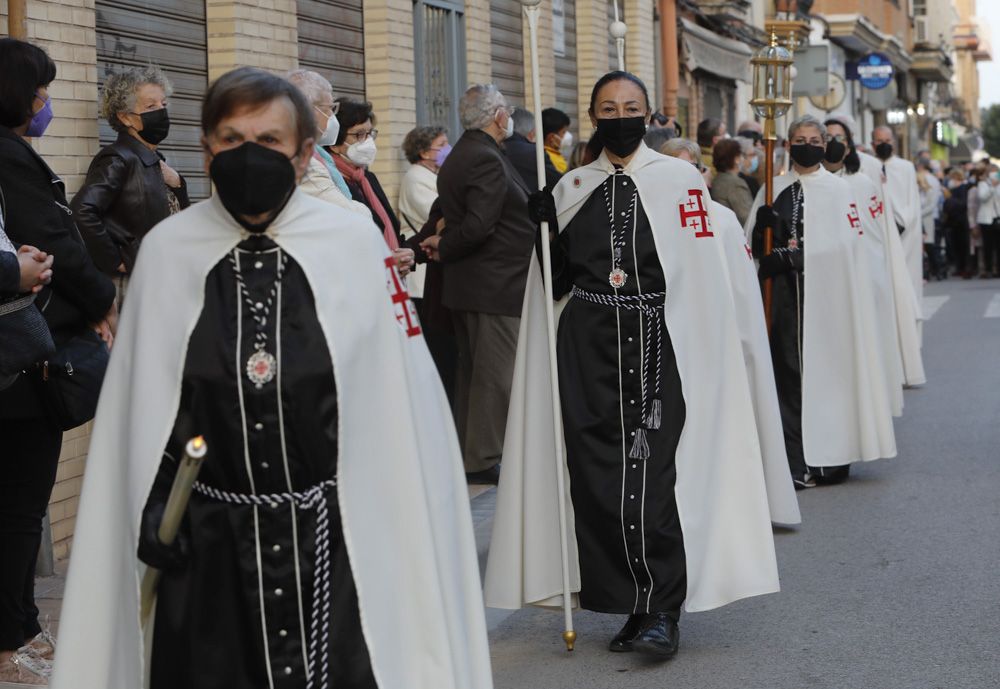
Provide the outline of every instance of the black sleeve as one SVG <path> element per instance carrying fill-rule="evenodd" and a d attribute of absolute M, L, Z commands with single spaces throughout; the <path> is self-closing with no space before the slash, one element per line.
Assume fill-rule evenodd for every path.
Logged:
<path fill-rule="evenodd" d="M 16 254 L 9 251 L 0 251 L 0 298 L 8 298 L 17 295 L 20 291 L 20 271 L 19 262 Z"/>
<path fill-rule="evenodd" d="M 184 209 L 191 205 L 189 198 L 186 180 L 183 176 L 180 176 L 181 182 L 181 186 L 177 188 L 170 188 L 177 199 L 181 208 Z"/>
<path fill-rule="evenodd" d="M 117 273 L 119 266 L 124 260 L 118 243 L 105 227 L 104 218 L 118 198 L 127 176 L 127 164 L 119 155 L 105 155 L 98 156 L 91 164 L 84 184 L 74 197 L 72 207 L 77 226 L 95 263 L 101 271 L 111 274 Z"/>
<path fill-rule="evenodd" d="M 73 304 L 92 322 L 100 321 L 112 306 L 116 294 L 113 282 L 98 270 L 72 224 L 70 208 L 54 198 L 54 184 L 47 172 L 31 157 L 15 149 L 21 146 L 15 142 L 3 141 L 0 145 L 0 183 L 3 187 L 7 205 L 6 233 L 17 244 L 28 244 L 54 256 L 52 289 L 65 299 Z"/>

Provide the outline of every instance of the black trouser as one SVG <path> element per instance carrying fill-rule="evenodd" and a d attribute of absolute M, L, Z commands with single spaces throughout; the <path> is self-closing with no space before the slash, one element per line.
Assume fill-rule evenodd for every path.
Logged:
<path fill-rule="evenodd" d="M 949 246 L 956 273 L 964 275 L 967 271 L 971 271 L 969 247 L 969 229 L 967 225 L 958 224 L 950 227 L 950 239 Z"/>
<path fill-rule="evenodd" d="M 1000 222 L 995 220 L 989 225 L 984 224 L 980 225 L 982 235 L 983 267 L 984 272 L 996 274 L 1000 271 L 1000 237 Z"/>
<path fill-rule="evenodd" d="M 62 441 L 62 431 L 46 419 L 0 419 L 0 439 L 3 449 L 0 453 L 0 564 L 0 651 L 14 651 L 41 631 L 38 621 L 38 610 L 34 601 L 34 572 L 41 541 L 42 524 L 55 479 Z"/>

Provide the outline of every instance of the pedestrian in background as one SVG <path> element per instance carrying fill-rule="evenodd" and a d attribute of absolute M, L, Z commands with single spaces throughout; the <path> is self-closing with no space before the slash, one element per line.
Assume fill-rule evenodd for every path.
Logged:
<path fill-rule="evenodd" d="M 512 135 L 502 143 L 502 148 L 527 188 L 533 191 L 539 188 L 537 180 L 536 137 L 535 121 L 533 113 L 523 108 L 515 107 L 511 116 L 514 122 Z M 544 157 L 545 178 L 545 185 L 552 189 L 563 175 L 557 170 L 550 155 L 546 153 Z"/>
<path fill-rule="evenodd" d="M 371 213 L 365 204 L 353 200 L 343 176 L 337 168 L 331 156 L 323 147 L 335 143 L 339 128 L 339 121 L 335 117 L 340 105 L 334 101 L 331 83 L 317 72 L 301 69 L 290 71 L 286 78 L 300 90 L 311 104 L 317 127 L 315 144 L 308 168 L 299 185 L 302 190 L 309 195 L 371 219 Z"/>
<path fill-rule="evenodd" d="M 451 150 L 447 134 L 442 126 L 422 126 L 411 130 L 403 140 L 403 152 L 410 164 L 400 187 L 399 200 L 399 211 L 404 224 L 401 232 L 407 244 L 427 223 L 431 208 L 438 196 L 437 187 L 437 173 Z M 417 266 L 407 280 L 410 296 L 417 300 L 422 299 L 426 270 L 426 266 Z"/>
<path fill-rule="evenodd" d="M 370 169 L 376 158 L 377 152 L 376 140 L 379 132 L 375 127 L 376 120 L 371 103 L 342 98 L 337 99 L 338 109 L 336 113 L 339 129 L 335 142 L 329 149 L 338 170 L 343 175 L 353 199 L 367 206 L 375 223 L 396 259 L 399 270 L 405 276 L 414 266 L 414 252 L 407 248 L 401 248 L 400 224 L 377 177 Z"/>
<path fill-rule="evenodd" d="M 432 259 L 441 261 L 444 267 L 444 303 L 453 313 L 459 354 L 454 411 L 467 474 L 473 483 L 496 483 L 499 477 L 498 464 L 501 459 L 524 291 L 537 228 L 528 215 L 528 189 L 508 157 L 501 151 L 501 143 L 514 133 L 514 119 L 503 95 L 492 85 L 474 85 L 465 92 L 458 105 L 460 118 L 464 131 L 439 173 L 438 186 L 445 223 L 443 232 L 424 241 L 422 246 Z"/>
<path fill-rule="evenodd" d="M 116 141 L 102 149 L 91 162 L 84 184 L 74 197 L 72 205 L 77 225 L 97 266 L 105 273 L 116 278 L 120 305 L 143 237 L 159 222 L 189 205 L 186 182 L 167 162 L 157 146 L 169 135 L 170 125 L 168 101 L 173 86 L 158 66 L 150 65 L 145 67 L 131 67 L 109 77 L 104 84 L 101 100 L 101 115 L 118 135 Z"/>
<path fill-rule="evenodd" d="M 725 126 L 722 121 L 716 118 L 707 118 L 699 123 L 696 133 L 697 142 L 701 149 L 702 164 L 708 168 L 712 169 L 712 160 L 714 145 L 727 136 L 727 132 Z"/>
<path fill-rule="evenodd" d="M 43 312 L 57 349 L 88 330 L 100 331 L 109 343 L 117 321 L 114 283 L 96 267 L 73 221 L 62 182 L 24 137 L 41 138 L 54 116 L 48 88 L 56 76 L 56 65 L 42 49 L 20 40 L 0 38 L 0 146 L 0 177 L 6 233 L 14 245 L 32 246 L 56 259 L 52 282 L 40 293 L 39 303 L 48 304 Z M 0 434 L 4 444 L 0 459 L 0 671 L 0 682 L 47 685 L 48 661 L 54 649 L 50 638 L 42 632 L 34 599 L 34 573 L 42 535 L 42 525 L 53 486 L 62 443 L 62 429 L 43 401 L 41 374 L 23 375 L 0 393 Z"/>
<path fill-rule="evenodd" d="M 916 165 L 916 179 L 919 192 L 924 251 L 926 257 L 927 265 L 925 272 L 925 279 L 940 278 L 941 265 L 940 254 L 935 239 L 942 198 L 942 192 L 940 183 L 932 172 L 929 161 L 924 158 L 918 158 Z"/>
<path fill-rule="evenodd" d="M 547 156 L 560 175 L 564 174 L 568 168 L 568 163 L 562 152 L 571 148 L 573 141 L 572 134 L 569 130 L 571 123 L 570 117 L 563 111 L 553 107 L 542 110 L 543 136 L 543 142 Z"/>
<path fill-rule="evenodd" d="M 582 140 L 575 143 L 570 154 L 568 169 L 573 170 L 589 163 L 588 156 L 588 140 Z"/>
<path fill-rule="evenodd" d="M 741 156 L 738 175 L 747 185 L 752 197 L 755 197 L 763 181 L 763 175 L 761 162 L 764 151 L 754 144 L 753 138 L 741 136 L 733 137 L 741 145 Z"/>
<path fill-rule="evenodd" d="M 981 175 L 976 187 L 976 193 L 978 200 L 978 209 L 977 222 L 982 238 L 982 267 L 981 278 L 1000 277 L 1000 169 L 995 165 L 990 165 Z"/>
<path fill-rule="evenodd" d="M 948 197 L 944 203 L 942 215 L 943 228 L 949 237 L 950 258 L 954 266 L 954 275 L 967 279 L 972 276 L 969 269 L 970 247 L 970 234 L 968 204 L 969 192 L 973 187 L 961 167 L 953 167 L 949 172 L 947 177 Z"/>
<path fill-rule="evenodd" d="M 688 139 L 678 138 L 673 138 L 661 145 L 658 152 L 671 157 L 676 157 L 692 164 L 700 171 L 707 187 L 711 181 L 712 177 L 712 171 L 701 163 L 701 150 L 697 143 Z"/>
<path fill-rule="evenodd" d="M 741 225 L 745 224 L 753 201 L 753 197 L 745 180 L 739 175 L 744 165 L 744 152 L 740 142 L 734 139 L 723 139 L 716 144 L 713 150 L 713 163 L 716 173 L 711 189 L 712 199 L 733 211 L 736 215 Z"/>

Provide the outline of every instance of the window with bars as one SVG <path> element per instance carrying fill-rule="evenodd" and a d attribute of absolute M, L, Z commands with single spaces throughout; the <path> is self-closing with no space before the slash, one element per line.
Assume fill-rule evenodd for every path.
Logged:
<path fill-rule="evenodd" d="M 912 0 L 911 10 L 913 16 L 927 16 L 927 0 Z"/>
<path fill-rule="evenodd" d="M 417 121 L 419 125 L 436 125 L 446 127 L 452 142 L 463 132 L 458 119 L 457 104 L 464 89 L 466 79 L 465 66 L 464 3 L 445 0 L 417 0 L 414 4 L 414 32 L 417 110 Z"/>

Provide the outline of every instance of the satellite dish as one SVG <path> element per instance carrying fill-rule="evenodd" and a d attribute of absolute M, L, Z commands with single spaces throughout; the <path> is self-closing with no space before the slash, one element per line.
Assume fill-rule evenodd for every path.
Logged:
<path fill-rule="evenodd" d="M 827 112 L 830 112 L 839 108 L 846 98 L 846 83 L 843 77 L 835 73 L 831 72 L 829 75 L 830 81 L 830 89 L 826 94 L 810 96 L 809 99 L 814 106 Z"/>

